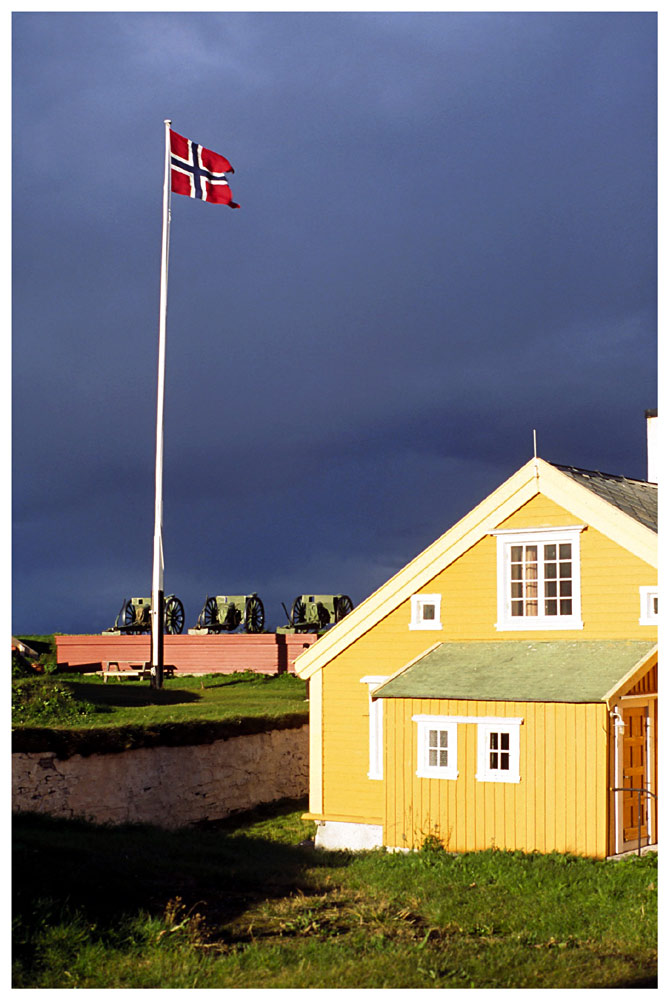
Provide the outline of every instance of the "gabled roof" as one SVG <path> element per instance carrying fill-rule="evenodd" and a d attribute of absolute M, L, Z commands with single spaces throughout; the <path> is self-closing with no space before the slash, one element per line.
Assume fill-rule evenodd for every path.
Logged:
<path fill-rule="evenodd" d="M 658 646 L 652 641 L 520 641 L 504 640 L 496 642 L 443 642 L 401 670 L 373 691 L 373 697 L 402 698 L 589 703 L 604 701 L 630 673 L 644 663 Z"/>
<path fill-rule="evenodd" d="M 365 600 L 295 660 L 295 671 L 306 680 L 417 592 L 439 573 L 533 498 L 540 493 L 573 514 L 576 521 L 589 525 L 653 567 L 657 567 L 657 536 L 655 531 L 605 495 L 596 472 L 587 482 L 581 471 L 552 465 L 537 457 L 527 463 L 452 527 Z M 609 489 L 625 490 L 609 483 Z"/>
<path fill-rule="evenodd" d="M 555 465 L 556 468 L 656 533 L 658 529 L 658 515 L 657 484 L 627 478 L 622 476 L 580 469 L 569 466 Z"/>

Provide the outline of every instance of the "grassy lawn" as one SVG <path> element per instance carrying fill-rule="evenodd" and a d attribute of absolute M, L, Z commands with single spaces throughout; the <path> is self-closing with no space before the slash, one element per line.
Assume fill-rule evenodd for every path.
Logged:
<path fill-rule="evenodd" d="M 145 827 L 105 828 L 24 815 L 14 820 L 14 988 L 418 988 L 635 988 L 656 986 L 656 855 L 607 863 L 560 855 L 526 855 L 492 851 L 456 856 L 432 848 L 411 854 L 323 852 L 303 843 L 315 827 L 299 818 L 307 803 L 293 803 L 175 833 Z"/>
<path fill-rule="evenodd" d="M 306 683 L 292 674 L 267 676 L 246 672 L 228 675 L 166 678 L 162 690 L 153 690 L 148 681 L 110 681 L 105 684 L 100 676 L 58 675 L 18 678 L 13 679 L 13 722 L 15 726 L 40 726 L 66 728 L 91 728 L 135 725 L 152 726 L 161 724 L 260 717 L 278 718 L 287 714 L 307 712 Z"/>

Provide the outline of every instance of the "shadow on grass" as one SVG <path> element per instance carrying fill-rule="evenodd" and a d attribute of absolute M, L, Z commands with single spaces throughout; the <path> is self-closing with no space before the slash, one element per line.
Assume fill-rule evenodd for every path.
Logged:
<path fill-rule="evenodd" d="M 104 684 L 86 684 L 82 682 L 68 682 L 74 697 L 77 701 L 94 705 L 99 708 L 112 707 L 133 707 L 186 704 L 201 701 L 202 697 L 198 692 L 181 689 L 153 689 L 146 683 L 127 681 Z"/>
<path fill-rule="evenodd" d="M 172 832 L 144 825 L 97 826 L 80 821 L 60 820 L 34 814 L 15 815 L 13 826 L 13 915 L 22 926 L 31 926 L 46 903 L 53 912 L 61 908 L 80 913 L 89 925 L 96 925 L 99 933 L 112 932 L 139 911 L 158 917 L 163 915 L 169 902 L 180 896 L 186 909 L 197 907 L 217 937 L 226 937 L 222 925 L 232 921 L 254 903 L 300 893 L 307 896 L 316 891 L 307 878 L 307 868 L 345 866 L 350 860 L 346 854 L 314 851 L 313 846 L 292 845 L 241 833 L 232 834 L 250 815 Z M 295 811 L 295 801 L 251 814 L 251 820 Z"/>

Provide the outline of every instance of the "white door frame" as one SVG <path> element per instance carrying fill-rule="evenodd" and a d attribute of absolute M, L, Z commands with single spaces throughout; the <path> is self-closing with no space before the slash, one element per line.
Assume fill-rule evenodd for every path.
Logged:
<path fill-rule="evenodd" d="M 614 736 L 614 788 L 623 789 L 623 750 L 624 724 L 622 713 L 624 708 L 642 707 L 646 708 L 646 734 L 644 786 L 649 792 L 656 793 L 653 761 L 655 736 L 653 722 L 652 703 L 658 695 L 645 695 L 641 696 L 622 696 L 613 712 Z M 614 792 L 615 854 L 637 850 L 642 847 L 656 842 L 654 818 L 656 810 L 652 796 L 646 796 L 646 820 L 647 836 L 642 836 L 640 846 L 638 838 L 632 841 L 623 841 L 623 831 L 622 789 Z"/>

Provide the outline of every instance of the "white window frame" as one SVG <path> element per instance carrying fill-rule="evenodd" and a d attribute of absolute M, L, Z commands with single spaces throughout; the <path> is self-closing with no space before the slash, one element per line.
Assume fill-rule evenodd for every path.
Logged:
<path fill-rule="evenodd" d="M 416 594 L 411 596 L 411 620 L 409 626 L 409 630 L 442 630 L 441 615 L 441 606 L 442 594 Z M 434 605 L 435 615 L 434 619 L 423 619 L 423 609 L 425 605 Z"/>
<path fill-rule="evenodd" d="M 640 598 L 640 610 L 639 625 L 657 625 L 659 620 L 659 613 L 655 611 L 653 605 L 658 596 L 658 586 L 639 586 Z"/>
<path fill-rule="evenodd" d="M 495 719 L 488 719 L 484 722 L 479 722 L 477 726 L 477 766 L 476 781 L 481 782 L 493 782 L 516 783 L 520 782 L 520 725 L 523 719 L 513 719 L 501 717 Z M 509 734 L 509 744 L 508 751 L 500 750 L 500 752 L 509 752 L 509 768 L 506 770 L 491 768 L 489 759 L 490 749 L 490 737 L 491 733 Z"/>
<path fill-rule="evenodd" d="M 494 627 L 499 631 L 547 631 L 582 629 L 583 623 L 581 615 L 580 554 L 580 535 L 586 525 L 568 527 L 515 529 L 495 531 L 491 533 L 497 540 L 497 621 Z M 511 615 L 511 584 L 510 563 L 512 546 L 517 545 L 535 544 L 539 545 L 571 543 L 572 583 L 572 615 L 544 615 L 515 617 Z M 541 607 L 544 600 L 544 588 L 543 559 L 538 559 L 538 599 Z"/>
<path fill-rule="evenodd" d="M 360 682 L 368 685 L 369 711 L 369 769 L 367 773 L 368 778 L 372 780 L 383 780 L 383 699 L 373 697 L 373 690 L 388 679 L 390 675 L 364 676 Z"/>
<path fill-rule="evenodd" d="M 457 721 L 451 717 L 423 715 L 413 716 L 413 721 L 417 722 L 417 765 L 416 776 L 423 778 L 434 778 L 444 780 L 456 780 L 458 776 L 457 763 Z M 429 759 L 429 731 L 446 732 L 448 735 L 448 766 L 430 766 Z"/>

